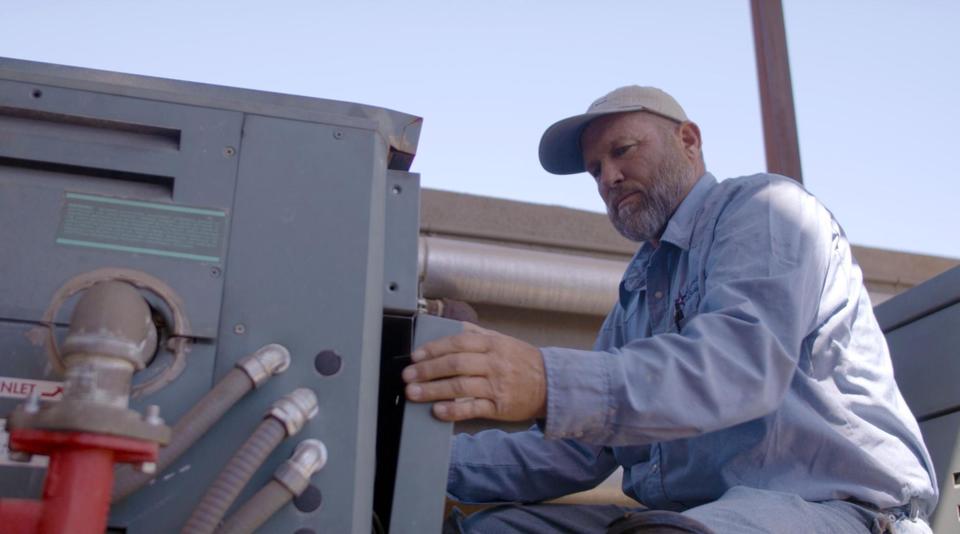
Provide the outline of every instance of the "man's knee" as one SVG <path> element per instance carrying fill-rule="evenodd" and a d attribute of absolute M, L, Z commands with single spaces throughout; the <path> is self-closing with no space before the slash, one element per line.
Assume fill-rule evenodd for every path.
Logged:
<path fill-rule="evenodd" d="M 607 534 L 713 534 L 712 530 L 702 523 L 696 520 L 679 513 L 660 510 L 646 510 L 627 514 L 610 524 L 607 530 Z"/>

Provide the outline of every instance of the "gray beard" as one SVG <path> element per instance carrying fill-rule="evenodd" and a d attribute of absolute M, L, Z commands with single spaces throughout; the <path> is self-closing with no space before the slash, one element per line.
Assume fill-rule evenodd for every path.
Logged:
<path fill-rule="evenodd" d="M 628 239 L 638 242 L 659 239 L 670 218 L 686 194 L 690 183 L 695 179 L 693 165 L 676 152 L 669 152 L 663 161 L 649 188 L 638 192 L 640 198 L 633 199 L 631 203 L 618 211 L 608 204 L 607 209 L 608 215 L 613 225 L 619 233 Z"/>

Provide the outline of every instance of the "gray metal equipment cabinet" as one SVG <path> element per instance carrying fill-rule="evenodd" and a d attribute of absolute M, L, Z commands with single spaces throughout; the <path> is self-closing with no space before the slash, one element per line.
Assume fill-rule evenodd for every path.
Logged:
<path fill-rule="evenodd" d="M 425 406 L 403 406 L 399 373 L 412 344 L 457 331 L 457 324 L 417 314 L 418 175 L 409 173 L 422 121 L 417 117 L 371 106 L 5 59 L 0 60 L 0 381 L 55 385 L 59 380 L 36 336 L 54 293 L 72 277 L 108 268 L 145 273 L 163 282 L 177 299 L 189 329 L 173 332 L 170 304 L 146 292 L 160 332 L 160 347 L 147 368 L 135 376 L 135 385 L 153 382 L 130 402 L 137 412 L 156 404 L 168 425 L 176 421 L 243 357 L 272 342 L 284 345 L 293 356 L 290 368 L 247 395 L 180 458 L 140 490 L 113 505 L 108 525 L 118 533 L 177 532 L 214 477 L 279 397 L 299 387 L 315 392 L 320 410 L 299 435 L 283 442 L 257 471 L 236 502 L 243 502 L 265 484 L 302 438 L 322 439 L 330 455 L 326 466 L 313 477 L 306 496 L 280 510 L 264 527 L 269 532 L 370 533 L 373 513 L 389 532 L 438 532 L 442 515 L 450 427 L 431 418 Z M 43 465 L 14 463 L 5 456 L 0 467 L 0 496 L 36 498 L 43 484 Z M 183 369 L 168 377 L 177 357 L 163 348 L 172 336 L 190 344 Z M 52 322 L 62 339 L 75 298 L 66 301 Z M 0 419 L 24 399 L 10 388 L 0 398 Z"/>
<path fill-rule="evenodd" d="M 934 464 L 940 491 L 940 502 L 931 520 L 931 525 L 936 534 L 960 533 L 960 389 L 956 385 L 960 375 L 960 268 L 954 268 L 875 307 L 877 319 L 886 336 L 893 361 L 896 379 L 905 399 L 920 423 L 920 428 Z"/>

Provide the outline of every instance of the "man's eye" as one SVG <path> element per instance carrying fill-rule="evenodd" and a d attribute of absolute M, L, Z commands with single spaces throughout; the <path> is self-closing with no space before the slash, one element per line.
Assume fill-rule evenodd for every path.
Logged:
<path fill-rule="evenodd" d="M 637 145 L 633 144 L 629 144 L 625 145 L 619 146 L 612 151 L 613 157 L 618 157 L 622 156 L 628 152 L 632 148 Z"/>

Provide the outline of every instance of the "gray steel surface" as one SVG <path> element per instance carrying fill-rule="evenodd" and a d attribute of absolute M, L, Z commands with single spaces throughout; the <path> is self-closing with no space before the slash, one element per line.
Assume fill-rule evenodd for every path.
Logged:
<path fill-rule="evenodd" d="M 875 313 L 879 323 L 884 332 L 888 332 L 908 322 L 917 320 L 938 310 L 960 302 L 960 269 L 953 268 L 925 281 L 908 292 L 909 296 L 892 298 L 876 306 Z"/>
<path fill-rule="evenodd" d="M 421 534 L 441 531 L 446 492 L 437 493 L 436 488 L 445 488 L 448 475 L 448 463 L 441 460 L 449 457 L 452 423 L 441 422 L 432 416 L 430 404 L 406 403 L 403 416 L 403 425 L 396 476 L 397 483 L 394 490 L 389 532 L 393 534 Z M 453 335 L 462 330 L 462 322 L 430 316 L 419 316 L 416 325 L 414 347 L 444 336 Z"/>
<path fill-rule="evenodd" d="M 916 417 L 921 420 L 960 409 L 960 388 L 956 387 L 960 374 L 960 302 L 921 317 L 886 333 L 887 341 L 893 358 L 895 377 L 908 404 Z"/>
<path fill-rule="evenodd" d="M 273 401 L 298 387 L 312 388 L 319 400 L 319 413 L 298 436 L 281 444 L 242 492 L 238 502 L 244 501 L 264 485 L 301 439 L 316 438 L 326 443 L 330 461 L 311 481 L 323 498 L 316 510 L 285 506 L 264 528 L 270 532 L 291 532 L 303 527 L 325 532 L 370 532 L 381 333 L 385 293 L 392 311 L 414 315 L 416 300 L 417 175 L 406 173 L 415 150 L 421 120 L 416 117 L 370 106 L 19 61 L 0 59 L 0 228 L 13 230 L 0 233 L 0 376 L 55 380 L 42 349 L 26 340 L 58 287 L 74 275 L 107 266 L 140 270 L 164 280 L 181 297 L 194 340 L 183 374 L 171 385 L 130 404 L 137 411 L 156 403 L 171 426 L 245 355 L 268 343 L 283 343 L 293 356 L 289 369 L 246 396 L 188 452 L 142 490 L 112 508 L 109 526 L 131 533 L 176 532 L 227 459 L 257 425 Z M 160 255 L 148 246 L 118 250 L 55 243 L 69 191 L 123 202 L 128 218 L 158 205 L 217 213 L 225 219 L 222 254 L 214 261 Z M 42 468 L 0 466 L 0 497 L 38 497 L 43 479 Z M 339 370 L 320 372 L 314 356 L 332 351 L 339 357 Z M 436 425 L 422 437 L 447 442 L 450 428 Z M 143 375 L 157 374 L 171 357 L 161 351 Z M 0 418 L 20 401 L 0 397 Z M 74 299 L 63 306 L 56 322 L 66 325 Z M 149 298 L 160 316 L 167 313 L 162 302 Z M 194 222 L 174 217 L 170 228 Z M 433 486 L 410 480 L 420 491 Z M 443 482 L 431 490 L 442 498 Z"/>
<path fill-rule="evenodd" d="M 369 129 L 377 132 L 396 154 L 391 156 L 391 169 L 408 170 L 416 151 L 422 122 L 420 117 L 382 108 L 347 102 L 184 81 L 4 58 L 0 58 L 0 79 L 27 82 L 34 89 L 44 90 L 46 86 L 60 87 L 64 86 L 116 95 L 130 96 L 135 98 L 179 103 L 208 108 L 229 109 L 251 114 L 258 114 Z"/>
<path fill-rule="evenodd" d="M 395 170 L 387 172 L 387 193 L 385 201 L 387 221 L 385 239 L 385 255 L 387 259 L 385 264 L 383 305 L 386 311 L 399 314 L 410 315 L 416 312 L 419 293 L 417 263 L 420 211 L 420 191 L 418 174 Z"/>
<path fill-rule="evenodd" d="M 960 392 L 956 387 L 960 373 L 960 266 L 925 282 L 877 306 L 875 310 L 878 320 L 886 335 L 890 349 L 897 382 L 910 408 L 921 422 L 920 428 L 934 465 L 940 492 L 940 501 L 931 519 L 931 524 L 935 533 L 940 534 L 960 532 L 960 488 L 960 406 Z"/>
<path fill-rule="evenodd" d="M 960 515 L 957 510 L 960 503 L 960 449 L 958 441 L 958 432 L 960 432 L 960 412 L 954 412 L 945 416 L 934 418 L 921 424 L 920 427 L 937 473 L 940 498 L 939 504 L 930 521 L 935 534 L 954 534 L 960 531 Z"/>

